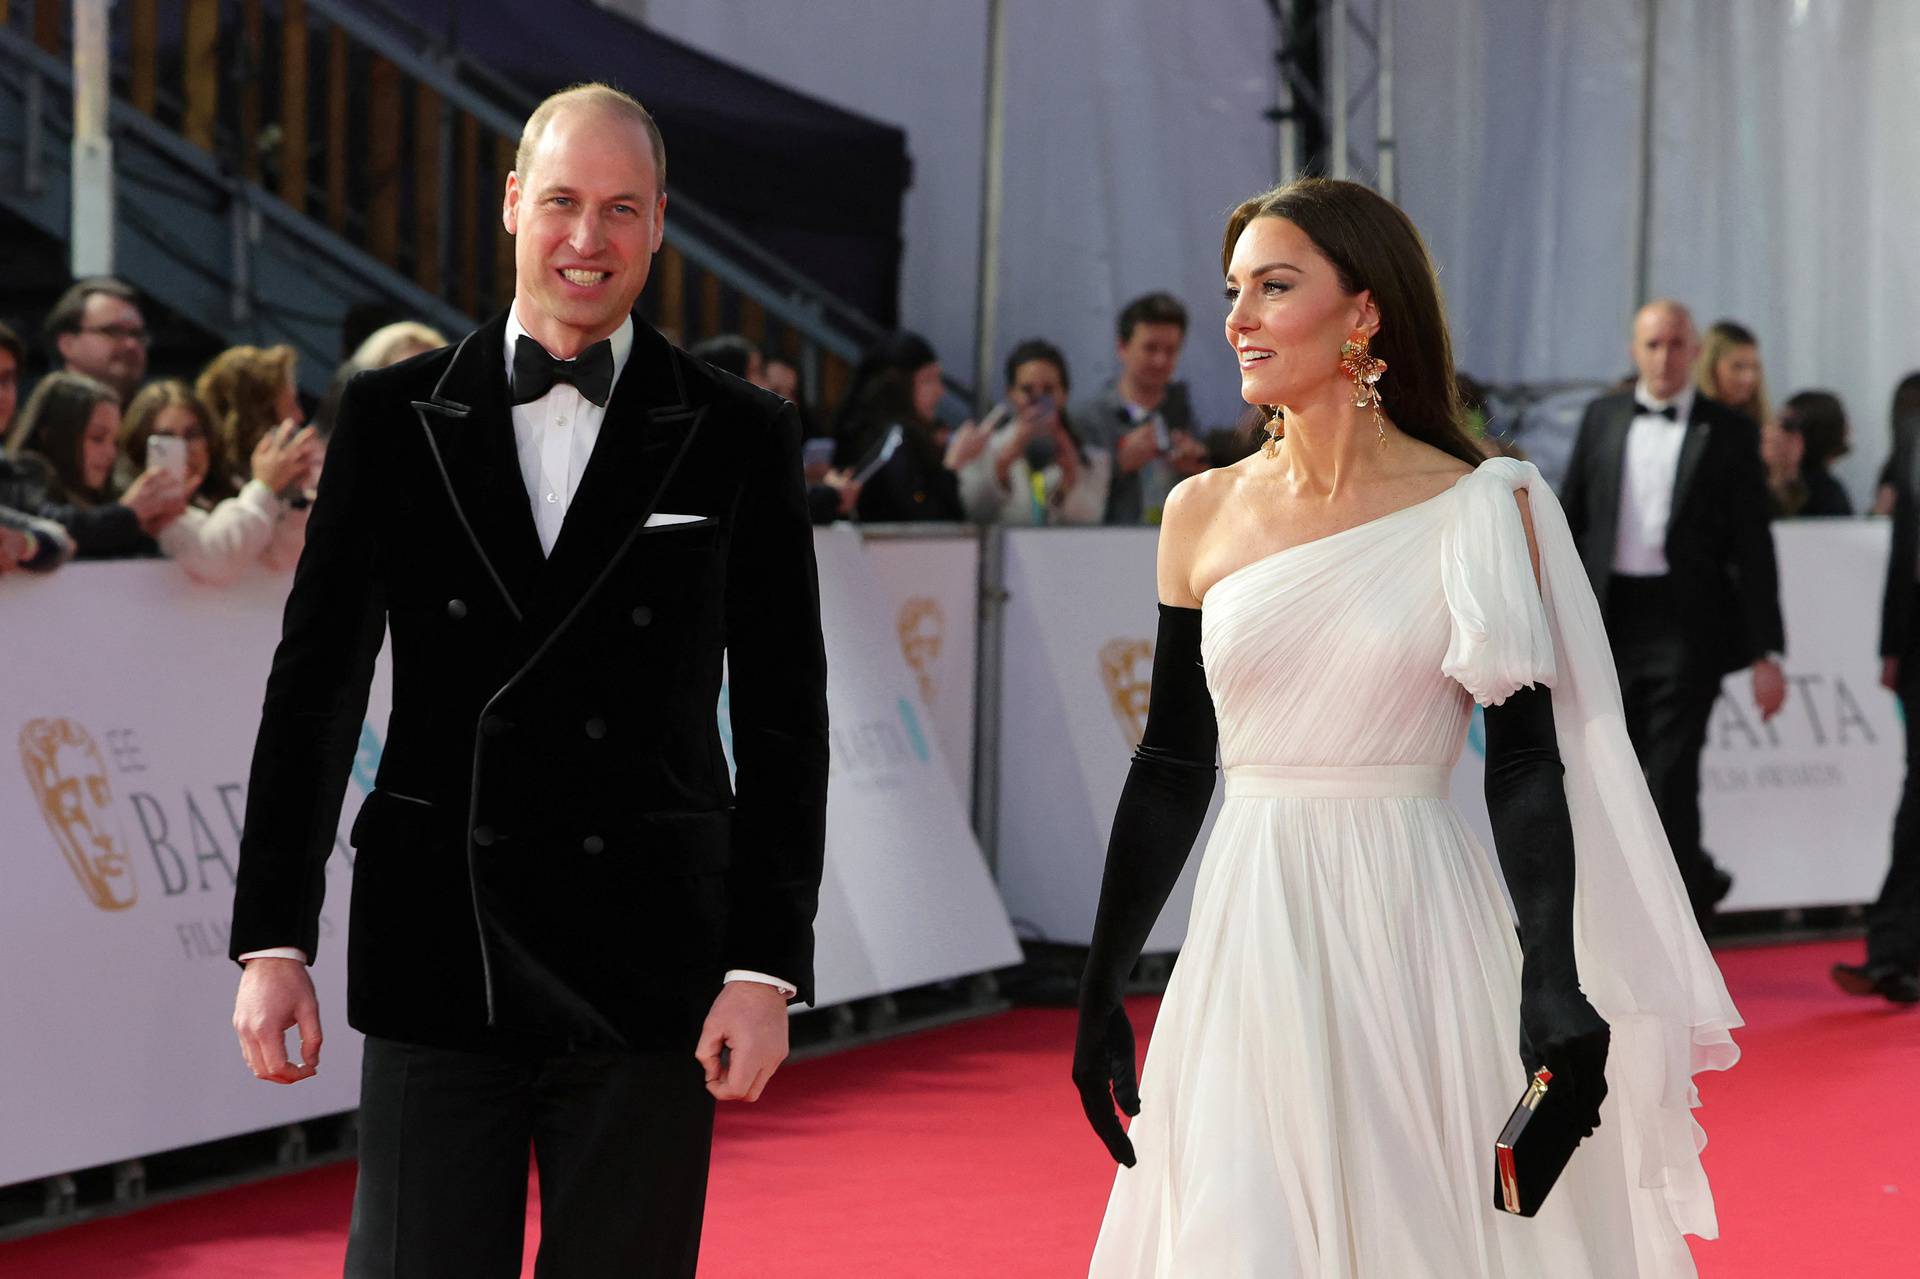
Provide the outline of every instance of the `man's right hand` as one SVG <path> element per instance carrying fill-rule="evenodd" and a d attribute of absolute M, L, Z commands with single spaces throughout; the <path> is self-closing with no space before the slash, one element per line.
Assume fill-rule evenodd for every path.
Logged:
<path fill-rule="evenodd" d="M 149 536 L 155 536 L 184 511 L 189 496 L 183 483 L 170 473 L 149 469 L 136 478 L 118 501 L 134 512 L 143 531 Z"/>
<path fill-rule="evenodd" d="M 1153 460 L 1159 453 L 1158 439 L 1152 422 L 1145 422 L 1119 437 L 1114 451 L 1116 469 L 1122 474 L 1133 474 Z"/>
<path fill-rule="evenodd" d="M 1891 691 L 1898 692 L 1900 663 L 1901 659 L 1897 656 L 1884 657 L 1880 683 L 1883 687 Z"/>
<path fill-rule="evenodd" d="M 317 1073 L 322 1037 L 316 994 L 305 964 L 298 960 L 263 956 L 246 961 L 236 1000 L 233 1022 L 246 1062 L 257 1078 L 290 1085 Z M 288 1061 L 284 1032 L 297 1025 L 300 1038 L 300 1062 Z"/>

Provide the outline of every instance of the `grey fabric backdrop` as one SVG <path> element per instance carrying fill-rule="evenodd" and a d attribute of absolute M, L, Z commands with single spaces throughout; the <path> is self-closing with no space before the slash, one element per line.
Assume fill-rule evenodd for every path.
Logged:
<path fill-rule="evenodd" d="M 1758 331 L 1774 398 L 1816 384 L 1839 392 L 1854 418 L 1856 449 L 1840 470 L 1861 500 L 1886 450 L 1888 396 L 1899 376 L 1920 365 L 1920 63 L 1920 4 L 1909 0 L 1657 0 L 1649 288 L 1688 301 L 1701 321 L 1737 317 Z M 1132 294 L 1158 287 L 1183 296 L 1195 318 L 1185 370 L 1203 419 L 1224 423 L 1238 411 L 1237 378 L 1219 330 L 1218 237 L 1226 208 L 1275 178 L 1273 133 L 1259 115 L 1271 96 L 1271 25 L 1262 0 L 1008 0 L 1005 180 L 996 346 L 1039 333 L 1064 346 L 1084 387 L 1112 372 L 1112 314 Z M 1395 65 L 1399 198 L 1425 233 L 1441 269 L 1461 367 L 1494 380 L 1609 378 L 1627 369 L 1625 330 L 1634 302 L 1647 0 L 1399 0 Z M 907 127 L 917 175 L 908 203 L 902 310 L 964 378 L 972 369 L 987 33 L 985 0 L 901 4 L 867 0 L 604 0 L 644 12 L 664 32 L 835 102 Z"/>

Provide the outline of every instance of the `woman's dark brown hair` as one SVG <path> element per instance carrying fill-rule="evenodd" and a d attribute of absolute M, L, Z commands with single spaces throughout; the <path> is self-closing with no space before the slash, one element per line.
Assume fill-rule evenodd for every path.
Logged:
<path fill-rule="evenodd" d="M 1401 431 L 1476 466 L 1487 456 L 1469 435 L 1459 394 L 1440 292 L 1431 260 L 1417 229 L 1398 207 L 1366 186 L 1346 181 L 1314 177 L 1298 179 L 1240 203 L 1229 217 L 1223 239 L 1221 263 L 1225 275 L 1240 236 L 1253 221 L 1267 217 L 1283 218 L 1298 227 L 1333 266 L 1340 286 L 1348 295 L 1370 290 L 1381 320 L 1370 349 L 1389 366 L 1379 388 L 1388 414 Z"/>
<path fill-rule="evenodd" d="M 147 468 L 148 440 L 161 413 L 170 408 L 185 408 L 193 414 L 204 436 L 208 454 L 208 467 L 200 488 L 192 497 L 196 505 L 211 505 L 217 499 L 212 492 L 224 491 L 228 484 L 211 414 L 189 384 L 180 379 L 167 379 L 145 385 L 128 406 L 122 422 L 120 448 L 135 474 Z"/>
<path fill-rule="evenodd" d="M 82 374 L 60 371 L 49 374 L 41 380 L 17 418 L 7 448 L 11 455 L 31 454 L 43 459 L 51 475 L 50 497 L 91 506 L 108 501 L 110 484 L 97 491 L 84 486 L 83 440 L 95 410 L 103 402 L 118 406 L 119 395 L 103 383 Z"/>
<path fill-rule="evenodd" d="M 1831 392 L 1822 390 L 1804 390 L 1788 398 L 1781 408 L 1781 425 L 1800 434 L 1805 443 L 1802 470 L 1825 470 L 1831 462 L 1849 452 L 1847 419 L 1841 400 Z"/>

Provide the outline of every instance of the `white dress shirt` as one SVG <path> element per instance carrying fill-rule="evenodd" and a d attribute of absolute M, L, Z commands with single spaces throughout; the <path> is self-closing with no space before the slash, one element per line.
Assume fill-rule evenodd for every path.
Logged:
<path fill-rule="evenodd" d="M 543 551 L 550 556 L 580 478 L 586 469 L 606 414 L 606 407 L 594 404 L 569 383 L 556 382 L 543 398 L 514 406 L 511 412 L 517 456 Z M 615 387 L 631 355 L 635 328 L 630 317 L 610 338 Z M 507 376 L 511 386 L 514 351 L 519 338 L 526 335 L 515 310 L 510 311 L 505 332 L 504 351 Z"/>
<path fill-rule="evenodd" d="M 550 555 L 605 419 L 606 406 L 595 405 L 569 383 L 558 382 L 540 399 L 513 406 L 511 413 L 518 459 L 543 552 Z M 630 317 L 610 338 L 615 387 L 624 370 L 634 343 L 634 324 Z M 724 981 L 748 981 L 777 987 L 789 999 L 798 992 L 790 982 L 752 970 L 728 970 Z M 526 333 L 517 318 L 517 306 L 508 316 L 504 342 L 507 377 L 510 386 L 516 341 Z M 240 956 L 241 963 L 256 957 L 284 957 L 307 962 L 306 952 L 290 946 L 248 952 Z"/>
<path fill-rule="evenodd" d="M 1656 399 L 1641 382 L 1635 389 L 1636 402 L 1657 408 L 1674 407 L 1676 421 L 1660 415 L 1636 412 L 1629 428 L 1623 462 L 1613 572 L 1627 576 L 1661 576 L 1669 571 L 1665 545 L 1673 502 L 1679 456 L 1695 394 L 1690 386 L 1670 400 Z"/>

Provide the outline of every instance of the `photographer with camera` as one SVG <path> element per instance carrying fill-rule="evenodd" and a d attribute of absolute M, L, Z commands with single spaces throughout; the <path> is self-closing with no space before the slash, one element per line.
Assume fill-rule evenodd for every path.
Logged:
<path fill-rule="evenodd" d="M 1007 357 L 1007 399 L 988 414 L 981 426 L 993 428 L 984 450 L 960 472 L 961 493 L 969 518 L 977 522 L 1019 525 L 1098 525 L 1104 520 L 1112 474 L 1112 457 L 1107 450 L 1088 447 L 1076 434 L 1064 410 L 1070 384 L 1065 356 L 1048 341 L 1031 339 L 1019 343 Z"/>

